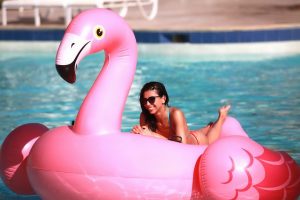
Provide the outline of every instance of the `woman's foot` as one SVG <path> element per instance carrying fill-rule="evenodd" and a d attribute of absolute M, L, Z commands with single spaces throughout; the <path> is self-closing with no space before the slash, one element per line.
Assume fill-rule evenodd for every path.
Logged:
<path fill-rule="evenodd" d="M 210 122 L 204 127 L 197 130 L 193 131 L 194 134 L 198 136 L 198 135 L 202 135 L 207 136 L 207 135 L 213 127 L 217 124 L 220 126 L 223 125 L 223 124 L 225 120 L 228 115 L 228 113 L 231 107 L 230 105 L 224 105 L 226 106 L 222 106 L 219 110 L 219 114 L 218 119 L 214 122 Z"/>
<path fill-rule="evenodd" d="M 219 120 L 225 121 L 225 120 L 228 115 L 228 113 L 231 107 L 231 105 L 224 105 L 226 106 L 222 106 L 219 110 Z"/>

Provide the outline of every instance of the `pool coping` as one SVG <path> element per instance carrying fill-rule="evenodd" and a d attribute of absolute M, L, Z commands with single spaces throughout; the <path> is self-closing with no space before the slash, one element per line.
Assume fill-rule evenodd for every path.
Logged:
<path fill-rule="evenodd" d="M 300 26 L 290 27 L 274 27 L 257 27 L 257 29 L 230 29 L 226 30 L 222 29 L 216 29 L 193 31 L 168 31 L 134 30 L 135 35 L 138 43 L 233 43 L 256 42 L 285 41 L 300 40 Z M 24 29 L 8 28 L 6 29 L 0 29 L 0 41 L 59 41 L 62 39 L 65 29 L 63 28 L 32 29 Z"/>

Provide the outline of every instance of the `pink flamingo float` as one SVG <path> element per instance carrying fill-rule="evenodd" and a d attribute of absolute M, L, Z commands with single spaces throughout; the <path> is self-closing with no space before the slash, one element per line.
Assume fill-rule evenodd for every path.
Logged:
<path fill-rule="evenodd" d="M 121 118 L 128 93 L 133 80 L 137 59 L 137 46 L 133 32 L 123 19 L 111 11 L 102 9 L 93 9 L 83 12 L 75 17 L 68 27 L 57 52 L 56 66 L 59 73 L 66 81 L 73 83 L 76 79 L 76 68 L 80 61 L 87 55 L 103 50 L 105 51 L 105 61 L 102 69 L 83 102 L 76 118 L 74 126 L 62 126 L 50 130 L 41 124 L 26 124 L 18 127 L 10 133 L 2 144 L 0 157 L 1 161 L 1 177 L 5 184 L 14 192 L 20 194 L 37 194 L 44 200 L 63 199 L 73 200 L 92 199 L 270 199 L 295 199 L 299 196 L 300 188 L 300 172 L 299 165 L 287 154 L 283 152 L 275 152 L 263 147 L 249 138 L 240 125 L 234 118 L 228 117 L 222 129 L 222 137 L 214 143 L 208 146 L 187 145 L 140 135 L 121 133 Z"/>

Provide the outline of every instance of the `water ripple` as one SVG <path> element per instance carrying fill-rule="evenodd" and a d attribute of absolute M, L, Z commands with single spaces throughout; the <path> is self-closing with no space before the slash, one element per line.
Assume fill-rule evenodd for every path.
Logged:
<path fill-rule="evenodd" d="M 245 130 L 254 140 L 271 149 L 287 151 L 300 163 L 300 121 L 300 55 L 287 57 L 255 60 L 252 56 L 248 61 L 245 56 L 242 61 L 236 60 L 212 58 L 208 61 L 196 55 L 186 57 L 160 54 L 155 56 L 141 54 L 139 58 L 136 75 L 127 100 L 122 123 L 122 130 L 128 132 L 132 126 L 138 123 L 140 109 L 138 101 L 139 90 L 145 82 L 154 80 L 164 82 L 170 95 L 170 104 L 181 108 L 185 113 L 190 129 L 196 129 L 216 119 L 218 107 L 229 102 L 232 106 L 231 114 L 239 119 Z M 54 51 L 51 47 L 51 54 L 44 51 L 34 51 L 34 53 L 8 53 L 8 55 L 1 54 L 0 64 L 0 122 L 0 141 L 2 142 L 5 137 L 13 128 L 24 123 L 35 122 L 43 123 L 50 127 L 54 127 L 68 124 L 75 118 L 82 101 L 97 75 L 103 58 L 102 54 L 89 57 L 83 60 L 78 69 L 78 82 L 74 85 L 67 84 L 58 76 L 54 66 Z M 11 194 L 0 181 L 0 198 L 23 199 L 23 197 Z"/>

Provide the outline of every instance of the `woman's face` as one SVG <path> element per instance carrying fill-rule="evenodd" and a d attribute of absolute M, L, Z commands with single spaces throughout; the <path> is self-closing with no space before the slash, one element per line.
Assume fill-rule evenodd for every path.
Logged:
<path fill-rule="evenodd" d="M 150 114 L 154 114 L 164 105 L 165 101 L 165 96 L 161 97 L 160 98 L 156 90 L 148 90 L 144 92 L 143 97 L 142 103 L 143 103 L 144 108 L 148 110 Z"/>

